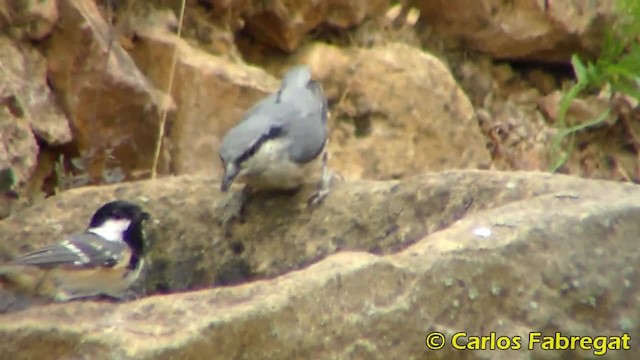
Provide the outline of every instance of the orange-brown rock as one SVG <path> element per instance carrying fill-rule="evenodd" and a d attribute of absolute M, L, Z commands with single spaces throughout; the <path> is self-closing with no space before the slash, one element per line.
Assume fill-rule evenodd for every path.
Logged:
<path fill-rule="evenodd" d="M 540 1 L 518 0 L 507 3 L 501 0 L 414 0 L 415 5 L 421 10 L 421 21 L 435 33 L 447 38 L 447 42 L 457 41 L 465 47 L 485 52 L 496 58 L 521 58 L 548 61 L 568 61 L 573 53 L 585 51 L 596 52 L 601 46 L 604 30 L 613 21 L 612 14 L 615 0 L 589 1 Z"/>
<path fill-rule="evenodd" d="M 445 65 L 433 55 L 399 42 L 367 49 L 355 49 L 351 51 L 343 51 L 327 45 L 315 45 L 301 52 L 298 61 L 309 63 L 322 81 L 332 105 L 330 126 L 331 130 L 330 149 L 332 167 L 349 178 L 382 179 L 399 178 L 426 170 L 432 171 L 455 168 L 483 168 L 489 165 L 490 157 L 478 125 L 473 107 Z"/>
<path fill-rule="evenodd" d="M 219 146 L 222 136 L 241 119 L 244 112 L 262 97 L 278 88 L 278 81 L 259 68 L 230 61 L 224 58 L 212 55 L 191 46 L 173 34 L 148 28 L 138 31 L 138 39 L 130 51 L 131 55 L 140 69 L 160 88 L 167 89 L 173 52 L 177 49 L 175 72 L 172 89 L 172 95 L 177 105 L 177 109 L 167 132 L 168 147 L 171 160 L 171 171 L 175 174 L 192 174 L 196 173 L 221 174 L 222 170 L 218 155 Z"/>
<path fill-rule="evenodd" d="M 341 174 L 351 178 L 385 179 L 402 177 L 419 171 L 452 168 L 486 168 L 490 160 L 471 105 L 445 66 L 433 56 L 407 45 L 392 44 L 373 48 L 348 51 L 325 45 L 310 45 L 290 62 L 311 64 L 315 77 L 321 80 L 331 103 L 330 140 L 331 166 Z M 258 69 L 204 53 L 167 32 L 151 28 L 139 28 L 135 45 L 130 52 L 136 63 L 159 88 L 167 88 L 173 49 L 177 48 L 176 69 L 172 94 L 179 108 L 168 129 L 168 145 L 172 172 L 176 174 L 203 173 L 220 174 L 221 168 L 217 157 L 220 138 L 240 119 L 243 113 L 259 99 L 277 88 L 278 81 Z"/>
<path fill-rule="evenodd" d="M 323 0 L 301 1 L 286 1 L 280 0 L 264 2 L 247 1 L 207 0 L 217 14 L 231 14 L 231 19 L 238 17 L 243 21 L 233 21 L 238 28 L 244 28 L 248 33 L 259 41 L 288 52 L 295 50 L 301 43 L 307 33 L 323 24 L 343 29 L 352 27 L 361 23 L 365 18 L 382 16 L 389 6 L 389 1 L 385 0 Z"/>
<path fill-rule="evenodd" d="M 137 177 L 141 174 L 148 174 L 152 166 L 155 147 L 158 139 L 158 129 L 162 111 L 170 111 L 172 103 L 146 79 L 129 56 L 111 36 L 110 28 L 103 19 L 93 1 L 75 0 L 62 0 L 58 2 L 60 19 L 48 42 L 45 54 L 48 60 L 49 78 L 73 126 L 76 144 L 85 167 L 96 182 L 109 182 L 109 172 L 124 174 L 125 178 Z"/>
<path fill-rule="evenodd" d="M 46 59 L 30 44 L 11 39 L 5 36 L 0 36 L 0 89 L 0 169 L 12 168 L 16 178 L 16 184 L 19 188 L 25 185 L 30 179 L 36 166 L 39 150 L 37 139 L 48 145 L 61 145 L 71 141 L 71 132 L 67 119 L 57 106 L 56 101 L 47 84 L 46 73 Z"/>

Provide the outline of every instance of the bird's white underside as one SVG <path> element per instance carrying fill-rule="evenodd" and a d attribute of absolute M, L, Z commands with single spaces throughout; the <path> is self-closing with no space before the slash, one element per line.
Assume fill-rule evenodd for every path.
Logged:
<path fill-rule="evenodd" d="M 307 177 L 314 175 L 314 171 L 310 168 L 315 161 L 301 165 L 293 162 L 289 160 L 286 154 L 288 144 L 283 139 L 273 139 L 265 142 L 253 156 L 241 164 L 241 169 L 237 177 L 238 182 L 243 182 L 257 189 L 293 189 L 303 185 Z"/>

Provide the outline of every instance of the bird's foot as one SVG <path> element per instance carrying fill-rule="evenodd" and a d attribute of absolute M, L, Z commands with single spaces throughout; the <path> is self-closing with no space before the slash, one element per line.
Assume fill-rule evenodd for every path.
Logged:
<path fill-rule="evenodd" d="M 307 206 L 308 208 L 312 208 L 317 206 L 328 196 L 330 192 L 330 191 L 329 187 L 325 189 L 321 189 L 312 194 L 307 201 Z"/>

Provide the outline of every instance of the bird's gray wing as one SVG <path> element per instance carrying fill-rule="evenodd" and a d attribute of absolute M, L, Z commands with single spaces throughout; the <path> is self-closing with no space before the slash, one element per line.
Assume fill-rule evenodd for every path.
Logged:
<path fill-rule="evenodd" d="M 258 114 L 271 105 L 275 104 L 277 100 L 277 92 L 262 99 L 247 110 L 243 115 L 239 123 L 243 122 L 249 119 Z"/>
<path fill-rule="evenodd" d="M 121 252 L 126 245 L 126 243 L 107 241 L 94 234 L 89 233 L 73 234 L 68 240 L 57 244 L 45 247 L 24 255 L 12 261 L 11 264 L 22 265 L 28 265 L 42 267 L 51 267 L 63 265 L 68 266 L 88 267 L 101 266 L 112 266 L 116 264 Z"/>
<path fill-rule="evenodd" d="M 290 146 L 289 153 L 292 161 L 302 164 L 309 162 L 316 158 L 323 151 L 328 135 L 328 131 L 326 123 L 328 110 L 327 101 L 322 91 L 320 84 L 316 82 L 311 82 L 309 86 L 299 90 L 299 96 L 290 98 L 284 98 L 281 107 L 280 117 L 283 117 L 278 121 L 285 124 L 284 129 L 285 136 L 290 140 Z"/>
<path fill-rule="evenodd" d="M 224 164 L 234 161 L 240 163 L 249 158 L 267 141 L 277 138 L 281 138 L 288 142 L 288 153 L 290 160 L 300 164 L 309 162 L 317 157 L 322 151 L 327 138 L 326 120 L 327 116 L 327 100 L 323 93 L 320 83 L 312 80 L 308 65 L 295 68 L 286 74 L 280 89 L 277 93 L 268 96 L 256 104 L 245 113 L 242 120 L 224 136 L 220 149 L 220 156 Z"/>
<path fill-rule="evenodd" d="M 299 94 L 299 91 L 307 91 L 306 87 L 311 81 L 312 84 L 310 68 L 308 65 L 302 65 L 291 68 L 288 72 L 284 74 L 281 84 L 277 92 L 274 93 L 267 96 L 255 104 L 248 110 L 244 114 L 241 122 L 249 119 L 258 114 L 267 114 L 277 107 L 277 104 L 286 102 L 296 98 Z M 272 120 L 276 120 L 274 117 Z"/>

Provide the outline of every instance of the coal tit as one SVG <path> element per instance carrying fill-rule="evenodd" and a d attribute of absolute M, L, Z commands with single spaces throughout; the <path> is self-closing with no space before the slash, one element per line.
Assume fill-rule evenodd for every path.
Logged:
<path fill-rule="evenodd" d="M 128 288 L 139 276 L 144 263 L 142 256 L 145 246 L 142 225 L 143 221 L 149 218 L 149 214 L 145 212 L 137 205 L 124 201 L 114 201 L 105 204 L 94 213 L 87 229 L 83 232 L 70 235 L 65 241 L 25 254 L 8 263 L 0 265 L 0 284 L 4 282 L 14 289 L 31 294 L 48 297 L 56 301 L 67 301 L 73 299 L 104 295 L 115 298 L 122 298 Z"/>

